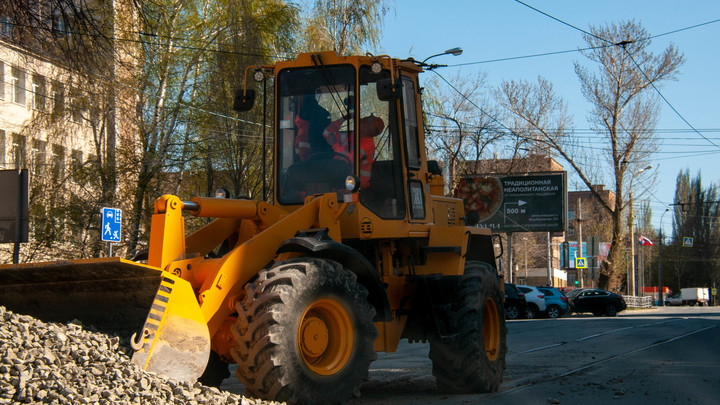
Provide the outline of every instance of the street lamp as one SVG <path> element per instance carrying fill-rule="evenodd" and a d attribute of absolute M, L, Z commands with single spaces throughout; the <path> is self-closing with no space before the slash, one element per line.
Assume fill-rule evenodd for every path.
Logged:
<path fill-rule="evenodd" d="M 659 237 L 658 260 L 658 267 L 659 289 L 659 298 L 658 305 L 661 306 L 664 304 L 663 295 L 663 279 L 662 266 L 663 262 L 662 258 L 663 236 L 663 218 L 665 214 L 670 210 L 667 207 L 661 216 L 660 224 Z"/>
<path fill-rule="evenodd" d="M 635 285 L 635 249 L 634 226 L 633 199 L 632 184 L 637 175 L 652 168 L 652 166 L 648 165 L 634 174 L 631 172 L 632 177 L 630 181 L 629 194 L 630 210 L 629 221 L 631 245 L 630 270 L 630 274 L 628 276 L 628 295 L 636 296 Z"/>
<path fill-rule="evenodd" d="M 451 54 L 455 56 L 460 56 L 463 52 L 463 51 L 460 47 L 456 47 L 447 50 L 441 53 L 436 54 L 428 57 L 421 62 L 421 65 L 424 65 L 426 62 L 428 60 L 435 57 L 444 55 Z"/>

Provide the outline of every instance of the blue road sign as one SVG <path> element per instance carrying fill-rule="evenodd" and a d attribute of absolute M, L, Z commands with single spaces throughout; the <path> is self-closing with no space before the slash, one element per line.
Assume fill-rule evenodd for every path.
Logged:
<path fill-rule="evenodd" d="M 587 258 L 583 257 L 576 257 L 575 260 L 575 268 L 580 269 L 586 269 L 587 267 Z"/>
<path fill-rule="evenodd" d="M 121 210 L 116 208 L 111 208 L 103 207 L 101 211 L 102 217 L 102 241 L 109 242 L 121 242 Z"/>
<path fill-rule="evenodd" d="M 693 247 L 693 238 L 691 237 L 683 237 L 683 247 Z"/>

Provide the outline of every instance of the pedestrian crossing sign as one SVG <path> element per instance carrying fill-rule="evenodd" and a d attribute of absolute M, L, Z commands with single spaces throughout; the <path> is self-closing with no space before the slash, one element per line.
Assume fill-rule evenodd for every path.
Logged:
<path fill-rule="evenodd" d="M 587 267 L 587 258 L 585 257 L 576 257 L 575 260 L 575 268 L 578 269 L 586 269 Z"/>

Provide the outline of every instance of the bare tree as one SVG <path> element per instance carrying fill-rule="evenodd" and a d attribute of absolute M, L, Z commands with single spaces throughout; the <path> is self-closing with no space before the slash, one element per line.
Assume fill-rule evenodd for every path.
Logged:
<path fill-rule="evenodd" d="M 437 81 L 429 81 L 426 95 L 423 99 L 426 126 L 426 146 L 429 156 L 437 158 L 445 163 L 451 190 L 459 175 L 475 172 L 475 162 L 486 157 L 488 152 L 504 134 L 498 130 L 497 122 L 491 119 L 487 112 L 491 107 L 488 99 L 484 73 L 470 78 L 459 73 L 448 82 L 449 88 L 439 86 Z"/>
<path fill-rule="evenodd" d="M 648 52 L 650 41 L 648 33 L 635 21 L 598 27 L 590 27 L 589 34 L 584 37 L 589 46 L 581 52 L 594 64 L 595 69 L 588 68 L 579 63 L 575 63 L 575 70 L 580 81 L 583 93 L 594 108 L 589 118 L 592 127 L 608 146 L 601 154 L 605 158 L 604 173 L 613 183 L 611 187 L 616 196 L 614 205 L 607 204 L 600 196 L 596 195 L 610 215 L 612 223 L 612 234 L 610 251 L 600 270 L 599 284 L 601 288 L 617 288 L 620 284 L 621 268 L 618 264 L 622 253 L 624 223 L 622 214 L 626 204 L 627 180 L 645 166 L 656 147 L 654 132 L 658 110 L 655 88 L 665 81 L 674 79 L 684 58 L 671 44 L 658 55 Z M 569 163 L 583 183 L 595 194 L 593 172 L 578 162 L 581 156 L 571 148 L 570 131 L 551 122 L 543 121 L 541 112 L 552 115 L 551 109 L 546 108 L 556 99 L 540 79 L 538 86 L 505 84 L 500 91 L 502 103 L 509 111 L 525 120 L 534 130 L 532 141 L 545 145 Z"/>

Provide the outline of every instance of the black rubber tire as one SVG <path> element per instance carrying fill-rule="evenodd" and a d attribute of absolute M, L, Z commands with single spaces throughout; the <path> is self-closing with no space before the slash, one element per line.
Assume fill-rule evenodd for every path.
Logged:
<path fill-rule="evenodd" d="M 529 319 L 534 319 L 539 318 L 539 309 L 536 304 L 532 303 L 528 303 L 528 305 L 526 313 L 526 318 Z"/>
<path fill-rule="evenodd" d="M 506 364 L 507 344 L 506 340 L 507 330 L 503 312 L 504 290 L 494 269 L 486 263 L 470 262 L 465 267 L 465 275 L 460 278 L 458 294 L 448 314 L 452 330 L 452 336 L 446 339 L 435 338 L 430 340 L 430 349 L 429 356 L 433 365 L 433 372 L 440 390 L 453 394 L 491 392 L 498 391 Z M 491 330 L 485 331 L 483 319 L 487 310 L 489 314 L 488 321 L 496 320 L 497 335 L 493 335 Z M 491 340 L 488 344 L 495 347 L 495 352 L 488 353 L 486 346 L 486 339 Z M 486 338 L 486 333 L 491 334 L 490 339 Z"/>
<path fill-rule="evenodd" d="M 606 307 L 605 312 L 605 313 L 608 317 L 612 317 L 617 316 L 618 312 L 616 307 L 614 305 L 610 304 Z"/>
<path fill-rule="evenodd" d="M 209 387 L 219 387 L 226 378 L 228 378 L 231 374 L 229 370 L 229 364 L 223 361 L 215 351 L 211 351 L 206 369 L 198 380 L 202 384 Z"/>
<path fill-rule="evenodd" d="M 510 320 L 518 319 L 520 316 L 520 312 L 517 306 L 512 304 L 505 308 L 505 313 L 506 319 L 512 319 Z"/>
<path fill-rule="evenodd" d="M 251 396 L 291 404 L 326 404 L 345 403 L 350 396 L 359 394 L 359 386 L 367 376 L 370 363 L 377 358 L 373 345 L 378 333 L 373 324 L 375 310 L 367 301 L 368 290 L 357 282 L 354 274 L 335 261 L 310 258 L 296 258 L 277 264 L 270 269 L 261 270 L 255 280 L 247 285 L 245 299 L 237 304 L 238 320 L 232 329 L 236 342 L 232 354 L 238 365 L 236 375 L 246 388 L 246 393 Z M 340 306 L 350 321 L 353 338 L 348 357 L 339 369 L 334 369 L 327 375 L 322 375 L 312 370 L 306 361 L 300 347 L 300 330 L 305 314 L 320 300 L 329 300 Z M 332 333 L 328 333 L 328 340 L 333 339 Z"/>
<path fill-rule="evenodd" d="M 546 313 L 549 318 L 553 318 L 554 319 L 559 318 L 562 316 L 562 312 L 561 308 L 557 305 L 551 305 L 546 309 Z"/>

